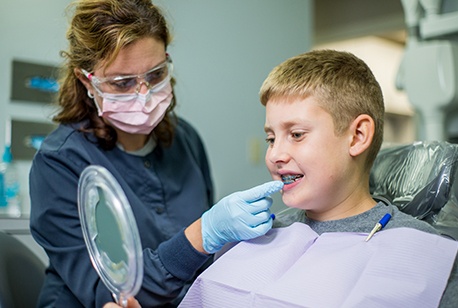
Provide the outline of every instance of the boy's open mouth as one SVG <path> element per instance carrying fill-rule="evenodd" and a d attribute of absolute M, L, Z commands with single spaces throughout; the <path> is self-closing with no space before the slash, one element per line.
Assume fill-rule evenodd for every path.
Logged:
<path fill-rule="evenodd" d="M 303 175 L 299 174 L 295 175 L 282 175 L 281 178 L 284 184 L 287 185 L 292 183 L 303 177 Z"/>

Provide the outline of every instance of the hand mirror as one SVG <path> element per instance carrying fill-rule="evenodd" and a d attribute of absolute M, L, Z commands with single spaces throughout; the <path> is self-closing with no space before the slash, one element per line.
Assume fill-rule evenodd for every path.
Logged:
<path fill-rule="evenodd" d="M 93 265 L 102 281 L 112 293 L 118 304 L 125 307 L 129 297 L 136 295 L 142 283 L 143 275 L 143 257 L 139 234 L 135 219 L 129 203 L 120 185 L 110 172 L 103 167 L 92 165 L 84 169 L 80 177 L 78 185 L 78 208 L 84 239 Z"/>

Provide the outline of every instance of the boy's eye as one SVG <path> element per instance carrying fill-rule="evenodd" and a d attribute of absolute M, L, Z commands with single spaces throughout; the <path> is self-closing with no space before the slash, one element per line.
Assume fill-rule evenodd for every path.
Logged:
<path fill-rule="evenodd" d="M 266 142 L 268 145 L 272 145 L 274 142 L 274 138 L 272 137 L 268 137 L 267 139 L 266 137 Z"/>
<path fill-rule="evenodd" d="M 294 132 L 290 135 L 295 139 L 299 139 L 304 136 L 304 133 L 302 132 Z"/>

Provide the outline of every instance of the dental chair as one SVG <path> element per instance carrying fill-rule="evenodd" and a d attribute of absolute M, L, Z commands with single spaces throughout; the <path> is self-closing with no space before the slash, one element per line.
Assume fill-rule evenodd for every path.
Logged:
<path fill-rule="evenodd" d="M 45 273 L 45 266 L 37 256 L 19 240 L 13 236 L 4 232 L 0 232 L 0 308 L 27 308 L 36 307 L 38 297 L 44 281 Z"/>
<path fill-rule="evenodd" d="M 370 189 L 374 199 L 387 200 L 398 207 L 402 211 L 429 223 L 445 236 L 458 240 L 458 184 L 455 180 L 458 173 L 458 144 L 453 144 L 443 141 L 434 141 L 432 142 L 417 142 L 410 144 L 384 147 L 379 153 L 374 163 L 370 176 Z"/>

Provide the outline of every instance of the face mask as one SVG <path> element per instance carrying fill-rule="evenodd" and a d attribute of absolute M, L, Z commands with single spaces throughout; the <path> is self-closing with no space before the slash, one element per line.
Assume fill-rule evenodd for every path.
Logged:
<path fill-rule="evenodd" d="M 125 132 L 133 134 L 150 134 L 152 131 L 163 118 L 171 102 L 173 96 L 171 84 L 167 83 L 163 88 L 156 92 L 152 93 L 149 91 L 145 94 L 117 94 L 103 93 L 96 88 L 96 90 L 102 98 L 102 109 L 99 108 L 98 104 L 94 101 L 98 111 L 98 115 L 108 120 L 115 127 Z"/>

